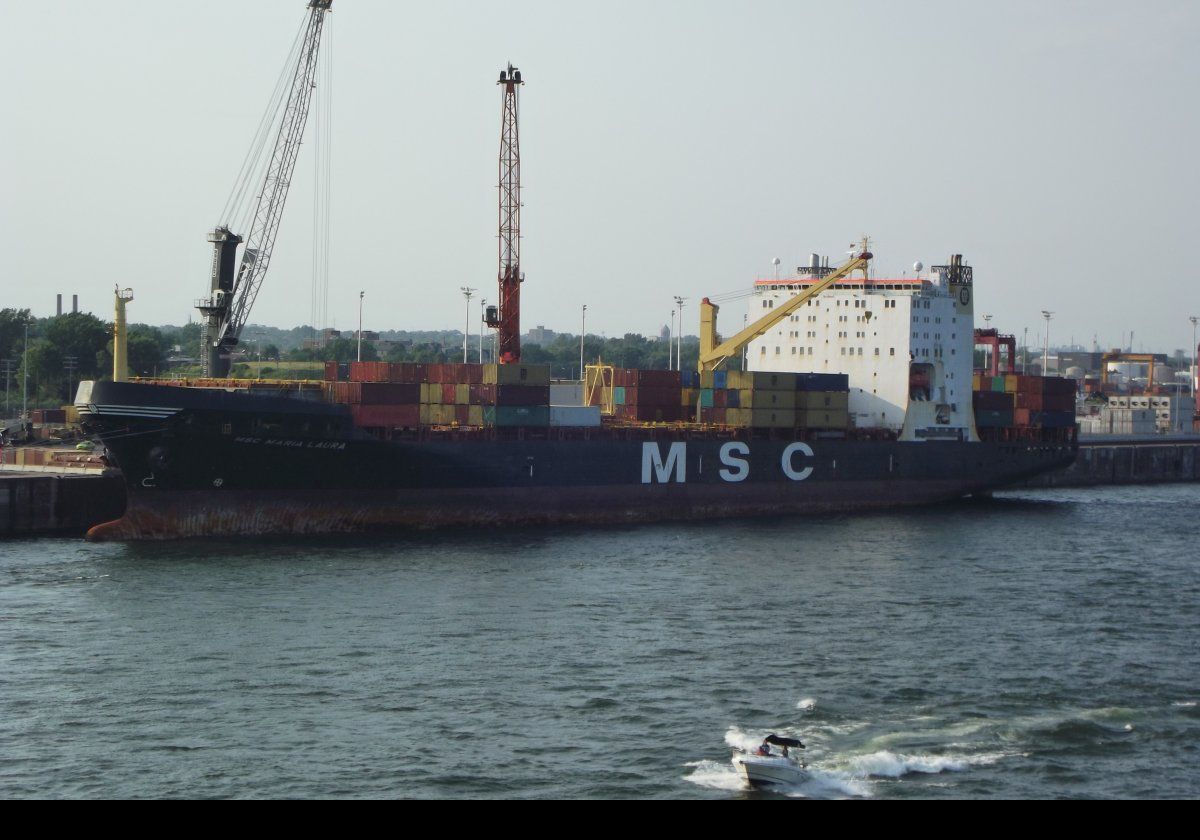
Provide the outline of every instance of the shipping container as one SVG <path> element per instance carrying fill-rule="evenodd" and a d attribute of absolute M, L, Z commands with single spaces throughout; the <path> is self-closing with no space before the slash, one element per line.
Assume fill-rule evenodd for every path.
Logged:
<path fill-rule="evenodd" d="M 755 428 L 792 428 L 796 426 L 797 418 L 795 410 L 791 410 L 764 408 L 751 408 L 752 416 L 751 426 Z"/>
<path fill-rule="evenodd" d="M 778 390 L 740 389 L 739 394 L 739 402 L 741 407 L 749 407 L 755 409 L 766 409 L 795 410 L 797 400 L 797 392 L 793 390 Z"/>
<path fill-rule="evenodd" d="M 848 409 L 848 391 L 809 391 L 796 393 L 796 408 L 807 410 L 815 409 L 830 410 L 840 410 L 844 411 Z"/>
<path fill-rule="evenodd" d="M 537 386 L 500 384 L 494 387 L 494 404 L 502 406 L 526 406 L 549 405 L 549 386 Z"/>
<path fill-rule="evenodd" d="M 355 425 L 361 427 L 395 428 L 410 427 L 417 427 L 421 422 L 421 406 L 414 404 L 406 405 L 352 405 L 351 410 Z"/>
<path fill-rule="evenodd" d="M 849 425 L 849 415 L 847 410 L 833 410 L 813 409 L 796 412 L 796 423 L 798 427 L 816 430 L 846 430 Z"/>
<path fill-rule="evenodd" d="M 550 364 L 489 364 L 483 366 L 483 383 L 490 384 L 545 386 L 550 386 Z"/>
<path fill-rule="evenodd" d="M 587 427 L 598 428 L 601 424 L 601 415 L 599 406 L 550 405 L 549 425 L 553 427 Z"/>
<path fill-rule="evenodd" d="M 545 427 L 549 425 L 550 408 L 547 404 L 540 406 L 483 406 L 483 425 L 491 427 Z M 501 367 L 516 367 L 510 365 Z"/>
<path fill-rule="evenodd" d="M 796 391 L 849 391 L 848 374 L 838 374 L 805 372 L 796 374 Z"/>

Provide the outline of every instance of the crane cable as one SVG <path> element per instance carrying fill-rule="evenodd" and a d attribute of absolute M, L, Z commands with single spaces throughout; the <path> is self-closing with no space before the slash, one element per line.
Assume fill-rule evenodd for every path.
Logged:
<path fill-rule="evenodd" d="M 322 346 L 323 331 L 328 325 L 328 311 L 331 223 L 331 185 L 333 85 L 332 19 L 325 24 L 323 49 L 318 56 L 319 63 L 316 88 L 316 129 L 314 133 L 314 199 L 313 204 L 311 322 L 317 346 Z"/>
<path fill-rule="evenodd" d="M 233 221 L 241 216 L 239 230 L 246 231 L 251 221 L 254 203 L 250 200 L 253 187 L 262 181 L 265 169 L 269 162 L 269 156 L 264 154 L 265 147 L 281 114 L 297 62 L 307 23 L 307 16 L 301 22 L 275 86 L 219 218 L 219 223 L 231 229 Z"/>

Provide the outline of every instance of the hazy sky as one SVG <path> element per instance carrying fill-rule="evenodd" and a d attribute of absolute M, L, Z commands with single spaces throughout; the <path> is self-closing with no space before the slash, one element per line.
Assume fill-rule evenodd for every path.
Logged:
<path fill-rule="evenodd" d="M 689 296 L 685 323 L 694 334 L 698 298 L 748 286 L 778 256 L 788 269 L 816 250 L 839 261 L 852 238 L 872 235 L 878 275 L 895 275 L 960 251 L 975 268 L 977 308 L 1002 329 L 1040 335 L 1042 308 L 1056 311 L 1050 339 L 1114 345 L 1131 329 L 1137 344 L 1169 351 L 1189 344 L 1200 297 L 1191 251 L 1200 214 L 1200 2 L 696 2 L 402 2 L 335 0 L 325 43 L 333 58 L 331 316 L 339 328 L 355 327 L 358 289 L 367 291 L 366 328 L 462 328 L 464 284 L 495 300 L 499 71 L 509 60 L 522 69 L 524 324 L 577 332 L 580 303 L 588 303 L 588 331 L 651 333 L 667 322 L 673 294 Z M 305 0 L 129 0 L 119 3 L 0 0 L 0 245 L 0 304 L 52 315 L 55 292 L 79 293 L 82 307 L 109 318 L 114 283 L 134 287 L 133 321 L 182 323 L 207 287 L 210 252 L 207 242 L 305 11 Z M 311 143 L 302 153 L 271 269 L 250 320 L 285 327 L 307 322 L 310 310 L 313 171 Z M 744 307 L 733 303 L 721 312 L 740 323 Z"/>

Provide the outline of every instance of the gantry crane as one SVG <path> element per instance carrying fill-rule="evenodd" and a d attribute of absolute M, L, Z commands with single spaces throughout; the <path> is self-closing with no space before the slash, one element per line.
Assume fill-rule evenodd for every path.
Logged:
<path fill-rule="evenodd" d="M 869 241 L 865 237 L 851 259 L 777 307 L 726 341 L 717 345 L 717 315 L 719 308 L 706 297 L 700 303 L 700 348 L 698 368 L 700 372 L 715 370 L 729 358 L 739 353 L 746 344 L 763 334 L 802 305 L 857 270 L 862 270 L 865 283 L 869 261 L 874 257 L 868 249 Z"/>
<path fill-rule="evenodd" d="M 1147 366 L 1147 383 L 1145 393 L 1153 392 L 1155 384 L 1154 380 L 1155 358 L 1154 354 L 1137 354 L 1123 351 L 1118 348 L 1102 354 L 1101 361 L 1101 389 L 1104 393 L 1108 392 L 1110 364 L 1128 363 L 1143 364 Z"/>
<path fill-rule="evenodd" d="M 214 244 L 210 297 L 195 302 L 203 317 L 202 376 L 221 377 L 227 375 L 230 367 L 229 352 L 237 343 L 267 271 L 300 147 L 315 81 L 321 32 L 333 0 L 309 0 L 307 21 L 284 107 L 274 149 L 269 162 L 239 266 L 234 274 L 237 248 L 244 240 L 224 223 L 209 233 L 208 240 Z"/>
<path fill-rule="evenodd" d="M 510 64 L 500 74 L 498 83 L 503 89 L 501 144 L 499 162 L 499 253 L 498 263 L 499 307 L 487 307 L 486 326 L 497 330 L 497 361 L 503 364 L 519 362 L 521 357 L 520 342 L 520 285 L 524 279 L 520 266 L 520 166 L 518 116 L 518 89 L 523 83 L 520 70 Z"/>

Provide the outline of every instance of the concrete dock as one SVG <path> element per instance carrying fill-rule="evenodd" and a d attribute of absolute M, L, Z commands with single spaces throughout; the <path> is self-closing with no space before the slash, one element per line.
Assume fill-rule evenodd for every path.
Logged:
<path fill-rule="evenodd" d="M 94 471 L 42 468 L 17 468 L 9 466 L 0 469 L 0 538 L 55 534 L 64 535 L 81 535 L 93 525 L 119 518 L 125 509 L 125 493 L 123 481 L 116 471 Z"/>
<path fill-rule="evenodd" d="M 1081 437 L 1077 462 L 1064 470 L 1040 476 L 1025 483 L 1030 487 L 1079 487 L 1200 481 L 1200 435 L 1172 436 L 1134 436 L 1098 435 Z"/>

